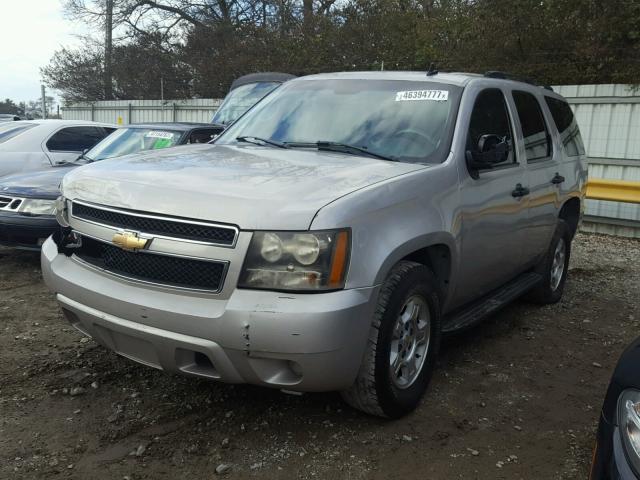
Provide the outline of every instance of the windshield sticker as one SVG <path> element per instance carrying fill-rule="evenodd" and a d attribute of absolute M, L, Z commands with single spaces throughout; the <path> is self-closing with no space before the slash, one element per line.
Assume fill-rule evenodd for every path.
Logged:
<path fill-rule="evenodd" d="M 150 131 L 145 134 L 145 137 L 152 138 L 171 139 L 173 138 L 173 134 L 172 132 L 162 131 Z"/>
<path fill-rule="evenodd" d="M 421 101 L 425 100 L 430 101 L 448 101 L 448 91 L 444 90 L 416 90 L 414 91 L 400 91 L 396 93 L 395 101 Z"/>

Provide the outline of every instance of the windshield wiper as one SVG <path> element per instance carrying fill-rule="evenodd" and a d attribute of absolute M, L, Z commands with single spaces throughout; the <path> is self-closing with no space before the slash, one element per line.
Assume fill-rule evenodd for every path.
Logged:
<path fill-rule="evenodd" d="M 361 147 L 354 145 L 344 143 L 328 141 L 317 141 L 319 142 L 310 143 L 284 142 L 289 147 L 315 147 L 319 150 L 324 151 L 330 151 L 358 155 L 364 155 L 384 160 L 397 162 L 398 160 L 395 158 L 383 155 L 369 150 L 365 147 Z"/>
<path fill-rule="evenodd" d="M 85 160 L 87 163 L 91 163 L 95 161 L 84 153 L 82 153 L 72 162 L 64 162 L 67 163 L 75 163 L 81 160 Z"/>
<path fill-rule="evenodd" d="M 250 143 L 263 146 L 265 145 L 269 145 L 285 149 L 290 147 L 287 144 L 272 140 L 254 136 L 240 136 L 236 137 L 236 141 Z"/>

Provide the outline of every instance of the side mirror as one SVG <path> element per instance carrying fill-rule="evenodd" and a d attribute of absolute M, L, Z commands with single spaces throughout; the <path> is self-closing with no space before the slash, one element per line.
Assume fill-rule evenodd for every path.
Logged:
<path fill-rule="evenodd" d="M 86 148 L 82 150 L 80 154 L 76 159 L 77 160 L 79 160 L 83 158 L 86 153 L 91 149 L 88 148 Z"/>
<path fill-rule="evenodd" d="M 485 134 L 479 138 L 476 152 L 466 151 L 466 160 L 468 168 L 473 178 L 478 178 L 478 170 L 491 169 L 497 164 L 505 162 L 508 158 L 511 148 L 506 137 L 501 137 L 494 134 Z"/>

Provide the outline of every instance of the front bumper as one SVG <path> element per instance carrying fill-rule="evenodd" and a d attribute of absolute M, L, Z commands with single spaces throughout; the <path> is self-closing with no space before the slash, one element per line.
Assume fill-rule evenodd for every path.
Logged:
<path fill-rule="evenodd" d="M 345 389 L 353 383 L 361 363 L 379 290 L 375 287 L 318 294 L 289 294 L 265 291 L 235 289 L 226 300 L 216 295 L 179 291 L 161 287 L 145 286 L 98 271 L 71 257 L 59 254 L 55 243 L 49 238 L 42 247 L 42 269 L 45 282 L 56 294 L 57 299 L 71 324 L 106 347 L 137 362 L 167 371 L 209 378 L 232 383 L 248 383 L 297 391 L 328 391 Z"/>
<path fill-rule="evenodd" d="M 590 479 L 588 480 L 637 480 L 629 462 L 626 457 L 620 434 L 618 427 L 613 425 L 608 422 L 603 414 L 601 414 L 597 435 L 597 441 L 593 456 Z"/>
<path fill-rule="evenodd" d="M 613 433 L 613 457 L 610 470 L 612 479 L 623 480 L 638 480 L 632 469 L 626 457 L 626 456 L 618 428 L 616 427 Z"/>
<path fill-rule="evenodd" d="M 55 232 L 58 226 L 55 216 L 43 215 L 32 216 L 24 215 L 14 212 L 0 212 L 0 244 L 6 246 L 24 249 L 39 250 L 45 239 L 46 239 Z"/>

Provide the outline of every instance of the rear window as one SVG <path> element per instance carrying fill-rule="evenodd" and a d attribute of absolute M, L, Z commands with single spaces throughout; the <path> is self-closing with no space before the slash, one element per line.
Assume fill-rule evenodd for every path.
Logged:
<path fill-rule="evenodd" d="M 548 158 L 551 154 L 551 146 L 549 140 L 549 136 L 540 105 L 535 96 L 527 92 L 521 91 L 513 91 L 513 97 L 520 122 L 522 130 L 527 161 L 535 161 Z"/>
<path fill-rule="evenodd" d="M 0 143 L 3 143 L 12 138 L 13 138 L 21 133 L 37 126 L 37 124 L 20 124 L 8 123 L 0 126 Z"/>
<path fill-rule="evenodd" d="M 57 151 L 68 152 L 81 152 L 86 149 L 90 149 L 113 131 L 113 128 L 107 128 L 88 126 L 78 126 L 76 127 L 67 127 L 62 129 L 57 132 L 47 141 L 46 146 L 49 151 L 53 152 Z"/>
<path fill-rule="evenodd" d="M 229 92 L 212 119 L 212 123 L 225 125 L 229 125 L 241 116 L 254 105 L 281 84 L 278 82 L 259 82 L 240 86 Z"/>
<path fill-rule="evenodd" d="M 569 156 L 577 156 L 585 154 L 584 146 L 582 140 L 579 129 L 572 110 L 567 102 L 551 97 L 544 97 L 558 131 L 566 153 Z"/>

